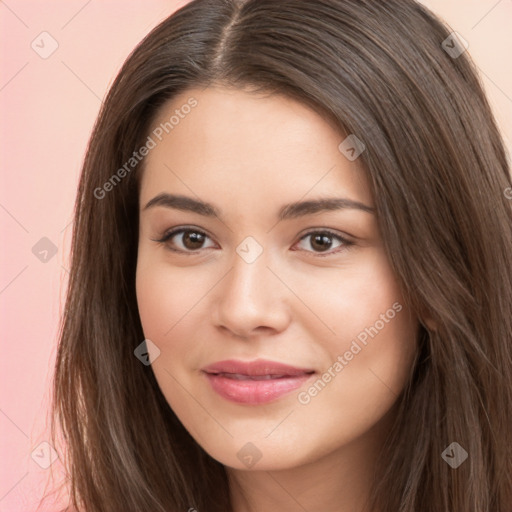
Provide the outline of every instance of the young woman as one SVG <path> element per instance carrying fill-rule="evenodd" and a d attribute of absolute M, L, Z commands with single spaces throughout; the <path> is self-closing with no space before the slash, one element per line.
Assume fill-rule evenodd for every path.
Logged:
<path fill-rule="evenodd" d="M 424 7 L 412 0 L 193 0 L 156 27 L 130 55 L 109 92 L 94 129 L 81 175 L 76 205 L 70 280 L 55 373 L 53 432 L 64 434 L 73 510 L 140 512 L 397 511 L 508 512 L 512 501 L 512 182 L 503 142 L 463 42 Z"/>

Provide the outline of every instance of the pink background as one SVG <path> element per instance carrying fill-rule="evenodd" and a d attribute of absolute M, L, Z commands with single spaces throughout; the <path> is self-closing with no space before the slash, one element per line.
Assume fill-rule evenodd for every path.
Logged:
<path fill-rule="evenodd" d="M 50 455 L 49 446 L 39 444 L 48 440 L 47 413 L 59 322 L 68 274 L 68 255 L 71 233 L 72 212 L 80 168 L 87 141 L 102 99 L 127 55 L 152 28 L 186 1 L 66 0 L 46 2 L 9 0 L 0 2 L 1 65 L 0 78 L 0 151 L 1 157 L 0 220 L 1 251 L 0 270 L 1 357 L 0 362 L 0 512 L 34 511 L 46 485 L 52 489 L 51 472 L 58 482 L 62 465 L 58 458 L 47 470 L 41 467 Z M 510 151 L 512 147 L 512 68 L 509 61 L 512 50 L 512 0 L 424 0 L 425 4 L 440 14 L 469 42 L 469 51 L 475 60 Z M 58 505 L 50 500 L 39 510 L 56 512 Z M 45 59 L 40 56 L 51 49 L 55 40 L 58 44 L 56 51 Z M 44 236 L 50 240 L 49 246 L 40 241 Z M 51 251 L 52 244 L 57 251 L 53 257 Z M 36 254 L 31 250 L 38 243 Z"/>

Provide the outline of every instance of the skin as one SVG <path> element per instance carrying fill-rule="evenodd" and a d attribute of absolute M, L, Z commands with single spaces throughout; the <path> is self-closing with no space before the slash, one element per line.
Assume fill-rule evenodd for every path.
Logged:
<path fill-rule="evenodd" d="M 404 303 L 383 246 L 375 214 L 353 208 L 319 212 L 278 222 L 277 213 L 284 204 L 327 197 L 345 197 L 372 207 L 374 203 L 360 158 L 350 162 L 337 148 L 346 136 L 312 109 L 289 98 L 210 86 L 183 92 L 161 108 L 153 126 L 164 122 L 192 96 L 199 103 L 147 154 L 140 190 L 140 224 L 136 289 L 143 332 L 161 351 L 151 365 L 165 398 L 180 420 L 203 449 L 227 468 L 234 512 L 250 512 L 321 510 L 327 512 L 362 511 L 370 489 L 372 468 L 394 417 L 397 397 L 406 384 L 415 352 L 417 323 Z M 310 388 L 311 384 L 265 405 L 241 405 L 226 400 L 213 391 L 200 368 L 224 359 L 250 360 L 263 358 L 317 371 L 316 379 L 331 367 L 331 380 L 307 404 L 299 403 L 298 394 Z M 159 206 L 144 208 L 151 199 L 164 192 L 183 195 L 211 203 L 222 212 L 218 217 L 207 217 L 194 212 Z M 339 373 L 332 370 L 333 364 L 350 349 L 352 341 L 398 302 L 403 308 L 373 336 Z M 254 238 L 264 251 L 253 263 L 247 263 L 235 250 L 248 235 Z M 165 243 L 155 242 L 176 226 L 207 233 L 201 244 L 181 232 Z M 236 454 L 249 442 L 256 446 L 262 457 L 250 468 Z M 327 245 L 315 244 L 315 236 L 304 236 L 313 228 L 317 231 L 328 229 L 354 243 L 348 246 L 334 236 L 327 239 Z M 170 247 L 187 252 L 173 252 Z"/>

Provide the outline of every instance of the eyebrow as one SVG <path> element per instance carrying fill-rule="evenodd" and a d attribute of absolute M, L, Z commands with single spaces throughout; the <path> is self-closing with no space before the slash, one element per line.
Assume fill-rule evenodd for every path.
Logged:
<path fill-rule="evenodd" d="M 302 201 L 290 203 L 282 206 L 278 213 L 278 219 L 281 221 L 309 215 L 325 211 L 331 211 L 347 209 L 355 209 L 372 214 L 375 212 L 375 208 L 371 207 L 360 202 L 346 198 L 322 198 L 314 200 Z M 147 203 L 143 209 L 144 211 L 157 206 L 193 212 L 208 217 L 216 217 L 221 218 L 222 212 L 212 204 L 186 196 L 162 193 L 156 196 Z"/>

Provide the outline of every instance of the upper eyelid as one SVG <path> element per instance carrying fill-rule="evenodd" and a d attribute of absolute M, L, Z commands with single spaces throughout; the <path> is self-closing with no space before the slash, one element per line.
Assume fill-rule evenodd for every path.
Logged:
<path fill-rule="evenodd" d="M 205 235 L 212 240 L 214 238 L 205 230 L 200 228 L 192 227 L 184 226 L 186 227 L 181 227 L 173 228 L 166 230 L 163 235 L 155 241 L 161 241 L 172 237 L 178 234 L 189 231 L 193 232 L 197 232 Z"/>

